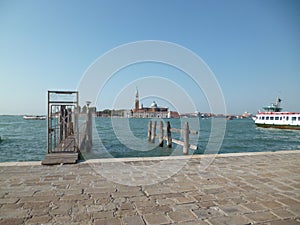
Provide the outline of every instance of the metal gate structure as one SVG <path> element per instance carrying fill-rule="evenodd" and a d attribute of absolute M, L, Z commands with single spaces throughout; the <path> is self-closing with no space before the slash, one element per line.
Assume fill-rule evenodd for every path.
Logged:
<path fill-rule="evenodd" d="M 78 139 L 78 113 L 79 109 L 78 104 L 78 91 L 48 91 L 48 133 L 48 141 L 47 146 L 48 150 L 48 154 L 55 153 L 61 153 L 65 152 L 74 153 L 78 152 L 79 148 Z"/>

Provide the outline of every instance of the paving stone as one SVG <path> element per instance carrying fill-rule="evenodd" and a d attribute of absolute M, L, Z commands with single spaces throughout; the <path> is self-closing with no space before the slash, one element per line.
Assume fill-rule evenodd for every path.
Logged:
<path fill-rule="evenodd" d="M 262 205 L 269 209 L 271 209 L 282 208 L 283 206 L 282 204 L 274 200 L 270 200 L 272 201 L 264 201 L 260 202 Z"/>
<path fill-rule="evenodd" d="M 104 187 L 106 188 L 98 187 L 96 188 L 87 188 L 85 191 L 86 193 L 91 194 L 99 194 L 101 193 L 106 195 L 108 193 L 112 193 L 116 191 L 117 190 L 113 187 L 109 188 L 111 187 Z"/>
<path fill-rule="evenodd" d="M 104 211 L 106 211 L 115 210 L 117 207 L 114 203 L 110 202 L 108 204 L 104 204 L 103 207 L 104 207 Z"/>
<path fill-rule="evenodd" d="M 155 212 L 159 213 L 163 212 L 166 213 L 172 211 L 172 210 L 169 206 L 165 205 L 159 205 L 157 206 L 151 207 L 147 207 L 137 208 L 138 211 L 142 214 L 157 213 Z"/>
<path fill-rule="evenodd" d="M 249 202 L 248 201 L 242 197 L 234 197 L 230 198 L 231 201 L 236 204 L 241 204 Z"/>
<path fill-rule="evenodd" d="M 94 219 L 101 219 L 108 218 L 112 218 L 114 213 L 113 211 L 102 211 L 98 212 L 93 212 L 91 213 L 91 217 Z"/>
<path fill-rule="evenodd" d="M 176 204 L 174 200 L 175 199 L 166 198 L 162 198 L 164 199 L 158 199 L 156 200 L 159 205 L 167 205 L 172 206 Z"/>
<path fill-rule="evenodd" d="M 65 224 L 67 223 L 65 222 L 70 223 L 72 218 L 71 217 L 67 215 L 63 215 L 63 216 L 60 215 L 58 216 L 53 217 L 52 221 L 50 221 L 54 224 Z"/>
<path fill-rule="evenodd" d="M 208 208 L 213 207 L 217 205 L 215 202 L 216 201 L 203 201 L 197 204 L 202 208 Z"/>
<path fill-rule="evenodd" d="M 178 204 L 195 203 L 194 202 L 196 201 L 195 198 L 191 197 L 187 197 L 183 196 L 182 197 L 178 197 L 174 198 L 175 202 Z"/>
<path fill-rule="evenodd" d="M 105 195 L 105 196 L 101 194 L 100 195 L 96 194 L 92 194 L 90 198 L 95 204 L 108 204 L 111 200 L 110 195 L 106 194 Z"/>
<path fill-rule="evenodd" d="M 228 215 L 235 214 L 243 214 L 247 212 L 247 210 L 241 206 L 239 205 L 232 205 L 234 206 L 230 205 L 232 206 L 219 206 L 220 209 Z"/>
<path fill-rule="evenodd" d="M 157 206 L 156 202 L 152 200 L 146 198 L 144 201 L 135 201 L 134 204 L 138 209 L 141 208 L 149 207 L 153 207 Z"/>
<path fill-rule="evenodd" d="M 144 196 L 144 193 L 140 191 L 138 192 L 113 192 L 111 193 L 113 198 L 125 197 L 140 196 Z"/>
<path fill-rule="evenodd" d="M 212 225 L 208 223 L 208 222 L 200 220 L 195 220 L 197 221 L 187 221 L 176 223 L 176 225 Z"/>
<path fill-rule="evenodd" d="M 88 198 L 88 196 L 81 194 L 73 194 L 71 195 L 65 195 L 60 198 L 61 201 L 78 201 L 87 200 Z"/>
<path fill-rule="evenodd" d="M 132 210 L 118 210 L 115 212 L 115 216 L 119 218 L 125 217 L 129 216 L 138 215 L 137 211 L 134 209 Z"/>
<path fill-rule="evenodd" d="M 241 205 L 247 208 L 252 211 L 256 212 L 257 211 L 262 211 L 267 209 L 267 208 L 258 203 L 253 202 L 249 202 L 251 203 L 241 204 Z"/>
<path fill-rule="evenodd" d="M 48 208 L 50 203 L 51 202 L 46 201 L 44 202 L 25 202 L 22 207 L 25 209 L 39 209 Z"/>
<path fill-rule="evenodd" d="M 86 213 L 82 211 L 78 211 L 80 212 L 72 212 L 71 217 L 72 217 L 71 221 L 74 222 L 80 222 L 84 223 L 90 220 L 91 220 L 91 215 Z"/>
<path fill-rule="evenodd" d="M 12 203 L 13 204 L 18 202 L 20 198 L 0 198 L 0 204 L 5 204 Z"/>
<path fill-rule="evenodd" d="M 69 215 L 71 211 L 72 205 L 73 204 L 58 204 L 60 205 L 56 206 L 51 210 L 48 212 L 52 215 Z"/>
<path fill-rule="evenodd" d="M 125 203 L 129 203 L 128 198 L 124 197 L 119 197 L 121 198 L 112 199 L 113 203 L 117 204 L 118 205 Z"/>
<path fill-rule="evenodd" d="M 41 216 L 35 216 L 26 221 L 26 224 L 44 224 L 49 222 L 52 218 L 48 215 L 45 215 Z"/>
<path fill-rule="evenodd" d="M 250 203 L 254 203 L 262 200 L 263 196 L 263 195 L 254 190 L 247 192 L 245 192 L 243 193 L 244 199 L 247 201 L 243 204 L 246 204 L 250 202 Z"/>
<path fill-rule="evenodd" d="M 196 216 L 193 214 L 191 210 L 186 210 L 186 209 L 184 210 L 178 210 L 168 213 L 168 215 L 172 221 L 176 222 L 180 222 L 187 221 L 196 220 Z"/>
<path fill-rule="evenodd" d="M 33 209 L 30 211 L 30 215 L 33 216 L 40 216 L 49 215 L 49 209 L 47 208 L 42 208 L 40 209 Z"/>
<path fill-rule="evenodd" d="M 71 211 L 71 215 L 73 223 L 74 222 L 89 221 L 91 217 L 90 215 L 91 214 L 86 211 L 86 207 L 83 206 L 78 204 L 79 205 L 73 205 Z"/>
<path fill-rule="evenodd" d="M 282 220 L 272 221 L 266 224 L 269 225 L 300 225 L 300 221 L 296 221 L 295 219 L 289 219 L 285 220 Z"/>
<path fill-rule="evenodd" d="M 25 204 L 21 203 L 17 204 L 10 203 L 6 203 L 8 204 L 3 204 L 3 207 L 2 205 L 1 210 L 5 210 L 3 211 L 8 210 L 12 210 L 19 209 Z"/>
<path fill-rule="evenodd" d="M 48 196 L 53 196 L 60 195 L 60 193 L 56 193 L 58 192 L 53 190 L 51 191 L 47 190 L 49 189 L 49 187 L 46 188 L 48 189 L 44 191 L 38 191 L 33 194 L 34 197 L 42 196 L 46 196 L 50 197 Z"/>
<path fill-rule="evenodd" d="M 296 215 L 289 211 L 283 208 L 282 209 L 278 209 L 272 210 L 272 213 L 281 218 L 284 219 L 292 218 L 296 216 Z"/>
<path fill-rule="evenodd" d="M 283 198 L 285 199 L 278 199 L 278 202 L 280 202 L 290 207 L 300 208 L 300 202 L 293 199 L 287 198 Z"/>
<path fill-rule="evenodd" d="M 121 220 L 116 218 L 110 218 L 108 219 L 96 219 L 93 224 L 96 225 L 121 225 Z"/>
<path fill-rule="evenodd" d="M 292 191 L 295 189 L 289 186 L 283 185 L 280 186 L 278 186 L 275 188 L 283 191 Z"/>
<path fill-rule="evenodd" d="M 29 216 L 29 210 L 21 209 L 13 209 L 15 210 L 8 209 L 4 210 L 1 208 L 0 214 L 0 218 L 6 219 L 9 218 L 28 218 Z"/>
<path fill-rule="evenodd" d="M 170 223 L 170 221 L 166 215 L 162 214 L 147 214 L 143 215 L 145 221 L 147 225 L 150 224 L 148 225 L 153 225 L 166 224 Z"/>
<path fill-rule="evenodd" d="M 130 203 L 121 203 L 119 207 L 117 207 L 121 210 L 133 210 L 134 208 L 132 204 Z"/>
<path fill-rule="evenodd" d="M 131 216 L 125 217 L 122 219 L 123 224 L 126 225 L 145 225 L 145 224 L 141 217 L 136 215 L 135 216 Z"/>
<path fill-rule="evenodd" d="M 191 203 L 192 204 L 187 204 L 173 205 L 172 208 L 174 211 L 179 210 L 185 209 L 192 210 L 198 209 L 199 207 L 198 205 Z"/>
<path fill-rule="evenodd" d="M 129 202 L 134 202 L 135 203 L 142 202 L 151 201 L 149 200 L 153 201 L 151 199 L 145 196 L 130 196 L 132 197 L 128 197 Z"/>
<path fill-rule="evenodd" d="M 25 197 L 21 197 L 19 202 L 23 203 L 28 202 L 45 202 L 56 201 L 60 198 L 56 196 L 38 196 L 34 197 L 30 196 L 23 196 Z"/>
<path fill-rule="evenodd" d="M 242 215 L 231 215 L 229 216 L 225 216 L 212 218 L 208 219 L 209 223 L 212 225 L 221 225 L 219 224 L 226 225 L 237 225 L 250 224 L 251 222 L 252 221 L 248 218 Z"/>
<path fill-rule="evenodd" d="M 270 212 L 256 212 L 254 213 L 250 213 L 245 215 L 253 221 L 256 222 L 266 222 L 274 220 L 278 220 L 279 218 L 275 216 L 275 215 Z"/>
<path fill-rule="evenodd" d="M 99 204 L 95 205 L 88 205 L 86 208 L 87 212 L 89 213 L 103 211 L 104 207 L 103 205 Z"/>
<path fill-rule="evenodd" d="M 287 209 L 299 218 L 300 216 L 300 208 L 299 208 L 293 207 L 295 208 L 289 208 Z"/>
<path fill-rule="evenodd" d="M 211 207 L 209 208 L 204 208 L 193 210 L 193 212 L 197 215 L 200 220 L 201 218 L 201 220 L 210 218 L 214 217 L 218 217 L 225 216 L 225 214 L 222 210 L 217 207 Z"/>
<path fill-rule="evenodd" d="M 8 218 L 0 220 L 0 225 L 16 225 L 23 224 L 23 223 L 25 219 L 26 218 Z"/>
<path fill-rule="evenodd" d="M 210 194 L 206 195 L 199 195 L 193 196 L 198 202 L 207 201 L 211 201 L 216 200 L 216 197 L 214 195 Z"/>

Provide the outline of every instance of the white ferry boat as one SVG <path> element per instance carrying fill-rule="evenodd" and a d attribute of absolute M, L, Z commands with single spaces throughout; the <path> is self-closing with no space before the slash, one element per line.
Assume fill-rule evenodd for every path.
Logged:
<path fill-rule="evenodd" d="M 31 115 L 27 115 L 23 116 L 23 119 L 28 120 L 45 120 L 46 118 L 46 116 Z"/>
<path fill-rule="evenodd" d="M 255 122 L 255 124 L 259 127 L 271 128 L 288 129 L 300 130 L 300 112 L 282 112 L 282 108 L 280 108 L 280 104 L 281 100 L 280 98 L 277 98 L 276 103 L 273 103 L 269 106 L 264 107 L 262 108 L 266 111 L 262 112 L 258 112 L 258 114 L 253 118 Z"/>

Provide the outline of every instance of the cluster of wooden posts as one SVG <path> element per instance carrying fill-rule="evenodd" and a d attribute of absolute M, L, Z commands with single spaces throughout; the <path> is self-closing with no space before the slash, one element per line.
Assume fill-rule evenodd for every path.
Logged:
<path fill-rule="evenodd" d="M 90 151 L 92 147 L 92 112 L 88 106 L 87 109 L 85 113 L 81 113 L 81 116 L 83 121 L 80 123 L 79 123 L 78 142 L 79 151 L 80 150 Z"/>
<path fill-rule="evenodd" d="M 164 122 L 160 121 L 158 137 L 159 139 L 159 146 L 163 148 L 164 142 L 165 140 L 166 142 L 166 146 L 171 149 L 173 143 L 183 146 L 183 154 L 187 155 L 189 151 L 189 149 L 196 150 L 198 149 L 198 146 L 189 143 L 189 135 L 192 134 L 197 135 L 199 131 L 194 131 L 189 129 L 189 125 L 188 122 L 185 122 L 184 127 L 184 129 L 179 129 L 173 128 L 172 129 L 169 121 L 167 121 L 166 126 L 165 128 L 164 126 Z M 148 141 L 154 143 L 155 143 L 157 121 L 149 121 L 148 126 Z M 172 139 L 172 132 L 175 132 L 183 134 L 183 141 Z M 164 137 L 164 131 L 166 131 L 166 135 Z"/>

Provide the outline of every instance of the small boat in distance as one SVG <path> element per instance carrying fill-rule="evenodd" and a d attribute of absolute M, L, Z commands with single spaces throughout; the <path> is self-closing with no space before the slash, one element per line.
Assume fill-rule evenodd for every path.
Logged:
<path fill-rule="evenodd" d="M 46 116 L 32 115 L 27 115 L 23 116 L 23 119 L 28 120 L 45 120 L 46 118 Z"/>
<path fill-rule="evenodd" d="M 280 98 L 277 98 L 276 103 L 273 103 L 270 105 L 262 108 L 266 111 L 262 112 L 258 112 L 258 113 L 253 119 L 258 127 L 271 128 L 287 129 L 300 130 L 300 112 L 282 112 L 282 108 L 280 108 L 280 104 L 281 100 Z"/>

